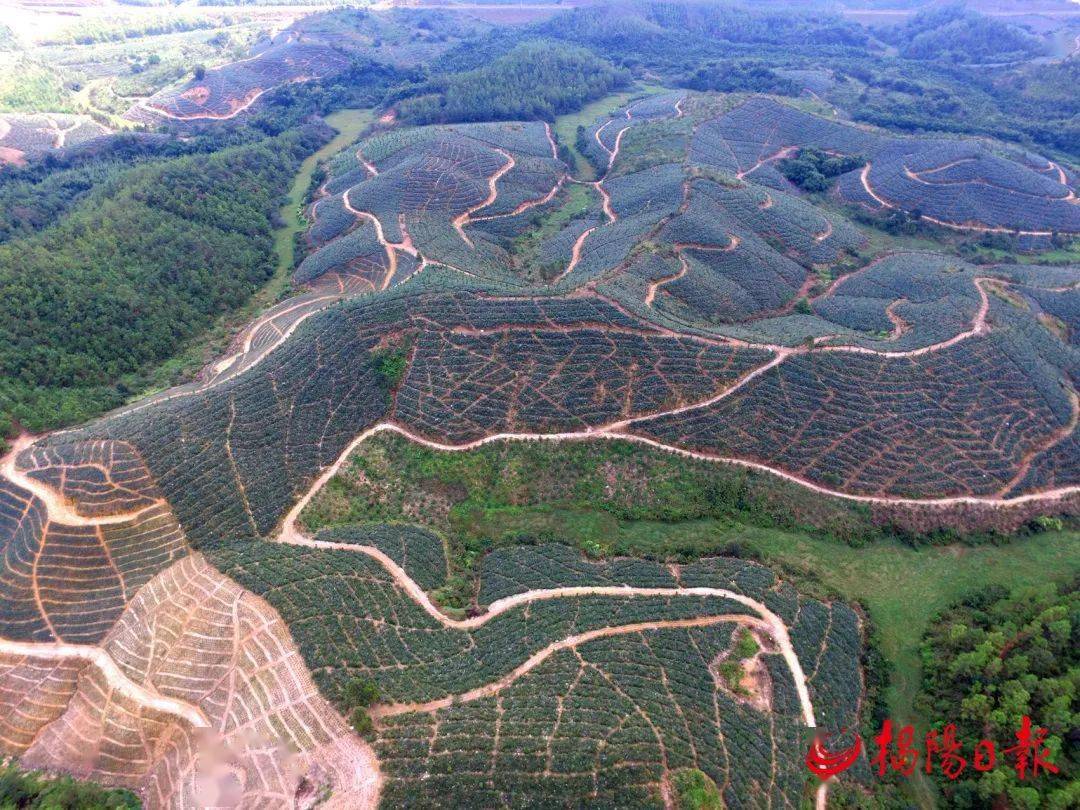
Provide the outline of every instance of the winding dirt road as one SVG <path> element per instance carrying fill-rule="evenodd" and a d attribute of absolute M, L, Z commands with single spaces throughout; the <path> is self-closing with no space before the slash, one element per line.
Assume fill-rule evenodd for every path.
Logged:
<path fill-rule="evenodd" d="M 211 724 L 202 711 L 190 703 L 163 696 L 131 680 L 119 667 L 103 648 L 89 645 L 43 642 L 22 642 L 0 639 L 0 655 L 59 661 L 73 659 L 86 662 L 99 670 L 113 689 L 142 706 L 177 717 L 195 728 L 209 728 Z"/>
<path fill-rule="evenodd" d="M 451 222 L 461 237 L 470 248 L 474 246 L 472 241 L 465 232 L 464 228 L 471 220 L 473 214 L 491 205 L 496 201 L 498 193 L 497 184 L 499 180 L 516 166 L 516 160 L 510 152 L 500 148 L 494 148 L 508 161 L 492 174 L 488 179 L 489 192 L 486 198 L 456 217 Z"/>
<path fill-rule="evenodd" d="M 512 595 L 491 603 L 482 614 L 459 620 L 448 617 L 433 604 L 424 590 L 393 560 L 380 550 L 373 547 L 346 543 L 314 540 L 296 530 L 295 523 L 290 523 L 276 541 L 306 547 L 347 551 L 367 555 L 380 563 L 400 588 L 430 616 L 447 629 L 473 630 L 504 613 L 539 601 L 596 596 L 624 598 L 647 597 L 681 597 L 723 598 L 743 605 L 758 615 L 726 614 L 676 620 L 661 620 L 609 626 L 573 635 L 551 643 L 532 655 L 510 672 L 495 681 L 457 695 L 449 695 L 422 703 L 393 703 L 376 705 L 370 712 L 375 719 L 408 713 L 434 711 L 495 694 L 517 680 L 556 653 L 601 638 L 661 629 L 701 627 L 722 623 L 737 623 L 763 631 L 775 644 L 791 673 L 796 689 L 803 723 L 810 728 L 816 728 L 816 719 L 805 674 L 791 642 L 787 628 L 782 619 L 760 602 L 740 593 L 721 588 L 699 587 L 652 588 L 628 586 L 574 586 L 532 590 Z"/>
<path fill-rule="evenodd" d="M 1050 230 L 1018 230 L 1002 227 L 992 227 L 983 225 L 955 223 L 921 214 L 921 219 L 936 225 L 950 229 L 959 231 L 979 233 L 992 233 L 1015 234 L 1027 236 L 1052 236 L 1054 232 Z M 905 210 L 878 194 L 872 187 L 869 181 L 869 174 L 871 167 L 871 162 L 867 161 L 860 173 L 860 180 L 865 192 L 880 205 L 891 210 Z M 905 169 L 910 178 L 926 183 L 913 173 Z"/>

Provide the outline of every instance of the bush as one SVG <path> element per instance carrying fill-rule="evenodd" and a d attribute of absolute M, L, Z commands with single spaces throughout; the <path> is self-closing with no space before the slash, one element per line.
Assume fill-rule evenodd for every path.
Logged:
<path fill-rule="evenodd" d="M 106 788 L 91 782 L 77 781 L 67 776 L 51 779 L 37 772 L 24 772 L 11 765 L 0 767 L 0 808 L 25 808 L 33 810 L 134 810 L 142 805 L 136 795 L 127 790 Z"/>
<path fill-rule="evenodd" d="M 355 710 L 365 708 L 373 704 L 379 699 L 380 693 L 378 686 L 369 679 L 357 677 L 345 683 L 341 691 L 343 702 L 349 707 Z"/>

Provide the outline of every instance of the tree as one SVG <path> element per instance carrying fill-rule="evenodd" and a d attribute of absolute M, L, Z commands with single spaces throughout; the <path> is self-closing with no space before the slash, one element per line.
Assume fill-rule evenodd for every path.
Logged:
<path fill-rule="evenodd" d="M 994 586 L 974 594 L 941 614 L 930 626 L 922 645 L 924 676 L 919 706 L 938 728 L 946 723 L 957 723 L 957 737 L 971 749 L 982 738 L 994 741 L 997 753 L 994 769 L 982 773 L 968 766 L 955 781 L 935 772 L 950 807 L 967 808 L 1019 807 L 1056 808 L 1073 807 L 1080 790 L 1075 747 L 1078 725 L 1076 690 L 1080 677 L 1080 593 L 1077 581 L 1061 588 L 1051 585 L 1008 592 Z M 1015 766 L 1015 757 L 1004 753 L 1022 737 L 1027 727 L 1029 739 L 1038 728 L 1047 730 L 1043 746 L 1059 772 L 1022 779 Z"/>

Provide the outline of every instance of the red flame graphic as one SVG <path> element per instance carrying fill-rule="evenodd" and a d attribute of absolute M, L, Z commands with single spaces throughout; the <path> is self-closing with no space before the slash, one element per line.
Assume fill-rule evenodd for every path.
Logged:
<path fill-rule="evenodd" d="M 846 770 L 855 762 L 861 751 L 861 739 L 857 734 L 852 745 L 835 753 L 825 749 L 824 741 L 831 735 L 817 734 L 814 739 L 806 755 L 805 761 L 809 770 L 822 781 Z"/>

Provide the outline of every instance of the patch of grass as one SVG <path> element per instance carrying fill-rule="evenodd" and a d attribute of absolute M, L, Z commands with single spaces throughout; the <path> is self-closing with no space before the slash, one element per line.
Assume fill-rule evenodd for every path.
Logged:
<path fill-rule="evenodd" d="M 0 112 L 17 112 L 32 113 L 45 111 L 52 112 L 73 112 L 69 92 L 64 86 L 59 74 L 45 65 L 27 58 L 9 58 L 0 61 Z"/>
<path fill-rule="evenodd" d="M 936 614 L 965 595 L 994 583 L 1010 588 L 1068 580 L 1080 572 L 1080 533 L 1072 531 L 1051 532 L 1001 545 L 931 547 L 916 550 L 896 542 L 885 541 L 857 549 L 807 534 L 745 527 L 712 527 L 707 523 L 682 528 L 685 535 L 712 534 L 715 544 L 732 543 L 760 554 L 768 561 L 781 564 L 785 571 L 812 578 L 843 597 L 863 603 L 878 629 L 882 652 L 893 667 L 893 680 L 887 696 L 893 719 L 925 721 L 916 714 L 913 704 L 921 682 L 919 644 L 929 622 Z"/>
<path fill-rule="evenodd" d="M 721 810 L 725 806 L 718 787 L 711 777 L 699 769 L 695 768 L 685 768 L 672 771 L 671 780 L 675 793 L 675 801 L 677 810 Z"/>
<path fill-rule="evenodd" d="M 563 270 L 563 262 L 558 262 L 554 268 L 542 267 L 537 254 L 542 244 L 560 231 L 573 220 L 596 208 L 598 196 L 591 186 L 578 183 L 566 183 L 556 198 L 556 207 L 537 213 L 532 217 L 528 231 L 514 241 L 512 252 L 522 270 L 530 277 L 538 276 L 548 281 L 559 271 Z"/>
<path fill-rule="evenodd" d="M 584 180 L 596 180 L 596 172 L 590 163 L 577 149 L 575 144 L 578 125 L 588 127 L 599 118 L 624 105 L 634 98 L 661 92 L 666 88 L 649 85 L 632 88 L 628 90 L 608 95 L 587 104 L 576 112 L 556 117 L 553 129 L 559 144 L 568 147 L 575 163 L 570 167 L 575 177 Z"/>

